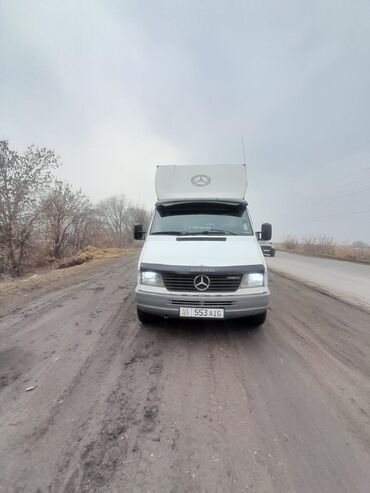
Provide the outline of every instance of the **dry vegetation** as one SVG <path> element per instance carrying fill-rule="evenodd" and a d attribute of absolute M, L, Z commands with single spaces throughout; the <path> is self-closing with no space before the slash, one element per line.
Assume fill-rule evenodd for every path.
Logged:
<path fill-rule="evenodd" d="M 290 236 L 282 243 L 279 246 L 280 249 L 310 255 L 323 256 L 333 258 L 353 260 L 366 262 L 370 262 L 370 247 L 365 243 L 361 241 L 358 241 L 351 244 L 337 244 L 332 237 L 324 236 L 319 237 L 311 236 L 299 240 L 294 237 Z"/>
<path fill-rule="evenodd" d="M 75 255 L 65 258 L 56 264 L 56 269 L 62 269 L 82 264 L 89 261 L 115 257 L 122 255 L 134 249 L 135 248 L 122 248 L 114 247 L 102 248 L 91 246 L 89 246 Z"/>
<path fill-rule="evenodd" d="M 73 263 L 65 267 L 76 266 L 75 268 L 71 269 L 36 270 L 20 278 L 4 274 L 0 274 L 0 298 L 3 299 L 7 295 L 9 296 L 21 294 L 21 293 L 26 295 L 36 289 L 45 289 L 53 284 L 57 285 L 71 279 L 90 268 L 90 262 L 93 261 L 93 264 L 105 263 L 111 259 L 135 252 L 135 247 L 129 248 L 99 248 L 90 246 L 78 254 L 85 260 Z"/>
<path fill-rule="evenodd" d="M 141 223 L 144 227 L 148 224 L 150 213 L 143 207 L 129 202 L 124 195 L 115 195 L 95 204 L 80 190 L 74 190 L 71 185 L 55 178 L 54 170 L 61 165 L 59 157 L 51 150 L 32 146 L 20 153 L 10 147 L 8 141 L 0 141 L 0 279 L 8 275 L 16 277 L 33 271 L 45 269 L 58 269 L 82 264 L 92 259 L 112 254 L 132 244 L 134 223 Z"/>

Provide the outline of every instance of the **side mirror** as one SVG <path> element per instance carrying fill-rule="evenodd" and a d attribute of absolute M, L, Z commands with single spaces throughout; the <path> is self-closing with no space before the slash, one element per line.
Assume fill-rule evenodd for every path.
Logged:
<path fill-rule="evenodd" d="M 257 231 L 259 232 L 254 233 L 256 234 L 256 237 L 258 241 L 261 240 L 261 232 Z"/>
<path fill-rule="evenodd" d="M 272 237 L 272 225 L 269 223 L 263 223 L 261 227 L 261 239 L 265 241 L 270 241 Z"/>
<path fill-rule="evenodd" d="M 140 224 L 135 224 L 134 227 L 134 239 L 137 240 L 143 240 L 145 237 L 145 233 L 143 230 L 143 226 Z"/>

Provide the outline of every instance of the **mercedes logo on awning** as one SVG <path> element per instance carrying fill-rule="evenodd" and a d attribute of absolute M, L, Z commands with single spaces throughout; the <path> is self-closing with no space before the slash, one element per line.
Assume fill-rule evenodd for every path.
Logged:
<path fill-rule="evenodd" d="M 194 285 L 196 289 L 200 291 L 204 291 L 208 289 L 210 286 L 210 280 L 208 276 L 202 274 L 197 276 L 196 276 L 194 280 Z"/>
<path fill-rule="evenodd" d="M 200 175 L 194 175 L 191 179 L 191 183 L 195 186 L 199 187 L 203 187 L 209 185 L 211 181 L 211 179 L 208 175 L 202 174 L 198 174 Z"/>

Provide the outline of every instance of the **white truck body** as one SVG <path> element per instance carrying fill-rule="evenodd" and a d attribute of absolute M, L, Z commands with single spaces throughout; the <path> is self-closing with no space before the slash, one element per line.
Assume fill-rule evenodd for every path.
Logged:
<path fill-rule="evenodd" d="M 252 317 L 257 325 L 264 322 L 269 299 L 266 264 L 252 227 L 245 198 L 247 187 L 247 176 L 245 165 L 215 165 L 199 166 L 189 165 L 185 166 L 158 166 L 155 183 L 158 200 L 149 230 L 145 234 L 145 242 L 140 256 L 138 268 L 138 281 L 136 292 L 139 319 L 143 322 L 151 321 L 154 316 L 198 318 L 225 318 Z M 138 225 L 136 239 L 142 238 L 144 234 Z"/>

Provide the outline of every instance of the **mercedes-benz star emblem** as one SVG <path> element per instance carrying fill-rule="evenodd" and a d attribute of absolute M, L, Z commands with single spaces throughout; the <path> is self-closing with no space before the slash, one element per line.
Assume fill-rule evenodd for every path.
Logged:
<path fill-rule="evenodd" d="M 200 291 L 204 291 L 208 289 L 210 285 L 210 280 L 208 276 L 202 274 L 197 276 L 196 276 L 194 280 L 194 285 L 196 289 Z"/>
<path fill-rule="evenodd" d="M 195 175 L 191 178 L 191 182 L 194 186 L 203 187 L 209 185 L 211 181 L 211 179 L 208 175 L 202 174 L 198 174 L 200 175 Z"/>

